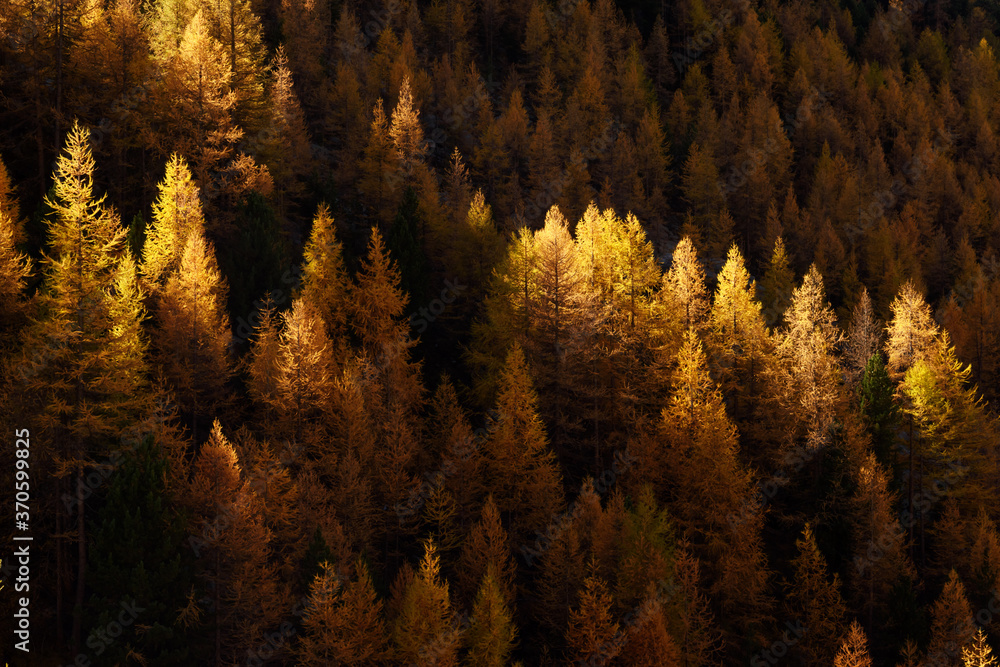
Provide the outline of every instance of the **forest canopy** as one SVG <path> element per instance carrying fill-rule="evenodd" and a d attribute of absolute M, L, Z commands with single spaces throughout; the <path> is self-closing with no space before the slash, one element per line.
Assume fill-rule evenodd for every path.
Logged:
<path fill-rule="evenodd" d="M 1000 60 L 1000 6 L 990 0 L 738 0 L 511 0 L 5 0 L 0 6 L 0 407 L 3 543 L 31 534 L 31 656 L 4 639 L 0 655 L 12 664 L 141 665 L 743 665 L 984 667 L 998 664 L 1000 560 Z M 10 549 L 4 553 L 0 613 L 12 620 L 18 607 Z M 30 479 L 30 529 L 15 512 L 14 488 Z"/>

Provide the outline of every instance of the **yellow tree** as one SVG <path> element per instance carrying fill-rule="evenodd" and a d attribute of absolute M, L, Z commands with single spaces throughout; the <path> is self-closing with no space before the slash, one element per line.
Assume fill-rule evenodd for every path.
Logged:
<path fill-rule="evenodd" d="M 718 276 L 717 288 L 710 312 L 711 329 L 708 338 L 724 392 L 734 398 L 734 413 L 738 417 L 752 412 L 752 404 L 758 392 L 758 377 L 764 369 L 764 357 L 770 346 L 770 337 L 761 310 L 761 305 L 756 299 L 756 287 L 749 274 L 737 246 L 733 244 L 729 250 L 727 260 Z"/>
<path fill-rule="evenodd" d="M 153 139 L 155 147 L 161 154 L 180 153 L 188 159 L 199 182 L 208 184 L 211 172 L 232 155 L 235 144 L 243 133 L 231 118 L 236 97 L 231 93 L 232 71 L 224 48 L 211 34 L 208 20 L 203 10 L 198 8 L 186 25 L 178 43 L 165 43 L 155 55 L 163 70 L 163 77 L 157 90 L 160 98 L 155 108 L 158 121 Z"/>
<path fill-rule="evenodd" d="M 324 423 L 329 411 L 329 401 L 336 370 L 331 346 L 323 319 L 311 303 L 300 298 L 295 300 L 289 312 L 284 316 L 277 356 L 275 361 L 276 381 L 274 404 L 282 426 L 281 435 L 293 438 L 293 442 L 315 446 L 324 441 L 323 434 Z"/>
<path fill-rule="evenodd" d="M 235 450 L 216 419 L 207 442 L 201 448 L 192 466 L 192 477 L 182 495 L 182 503 L 191 513 L 197 532 L 189 538 L 189 544 L 198 559 L 198 575 L 211 592 L 214 627 L 214 665 L 231 664 L 266 631 L 277 626 L 289 607 L 288 594 L 271 559 L 272 532 L 265 525 L 260 501 L 253 489 L 253 484 L 245 475 Z"/>
<path fill-rule="evenodd" d="M 425 552 L 418 571 L 405 590 L 400 608 L 393 627 L 393 641 L 398 659 L 405 664 L 431 664 L 443 666 L 457 666 L 461 632 L 451 624 L 451 605 L 448 582 L 440 575 L 440 562 L 433 542 L 429 540 L 425 544 Z"/>
<path fill-rule="evenodd" d="M 205 223 L 199 196 L 199 189 L 192 179 L 191 173 L 184 158 L 175 153 L 168 160 L 164 177 L 158 185 L 158 196 L 152 206 L 152 221 L 147 231 L 143 251 L 142 272 L 146 286 L 151 294 L 156 294 L 164 285 L 168 277 L 178 267 L 189 236 L 192 232 L 203 233 Z"/>
<path fill-rule="evenodd" d="M 491 564 L 484 575 L 473 608 L 471 622 L 467 632 L 466 643 L 468 647 L 467 659 L 469 665 L 482 665 L 486 667 L 503 667 L 509 664 L 509 656 L 516 644 L 517 630 L 510 601 L 506 599 L 495 577 L 494 570 Z"/>
<path fill-rule="evenodd" d="M 212 414 L 224 400 L 225 386 L 231 374 L 231 366 L 228 356 L 228 346 L 231 339 L 228 317 L 225 310 L 226 286 L 217 266 L 212 245 L 205 241 L 199 229 L 194 229 L 188 235 L 177 267 L 167 280 L 156 306 L 157 326 L 155 344 L 157 359 L 166 379 L 172 384 L 180 411 L 190 416 L 194 440 L 198 441 L 200 417 Z"/>
<path fill-rule="evenodd" d="M 834 667 L 871 667 L 872 661 L 869 655 L 867 645 L 867 638 L 860 624 L 855 621 L 851 624 L 848 634 L 844 639 L 834 659 Z"/>
<path fill-rule="evenodd" d="M 785 313 L 785 325 L 778 335 L 776 353 L 780 361 L 774 389 L 784 405 L 789 423 L 797 427 L 792 437 L 804 436 L 806 444 L 811 448 L 819 448 L 828 442 L 830 425 L 833 421 L 840 377 L 840 371 L 834 353 L 841 338 L 835 315 L 826 298 L 822 277 L 813 265 L 804 278 L 802 285 L 793 292 L 791 304 Z"/>
<path fill-rule="evenodd" d="M 928 663 L 953 667 L 962 667 L 962 654 L 973 642 L 976 627 L 970 606 L 965 594 L 965 588 L 956 572 L 952 570 L 940 596 L 932 607 L 931 637 L 926 656 Z"/>
<path fill-rule="evenodd" d="M 20 240 L 21 230 L 16 201 L 12 195 L 9 178 L 5 166 L 0 161 L 0 313 L 4 314 L 4 325 L 0 325 L 0 332 L 17 322 L 20 318 L 23 308 L 21 304 L 21 293 L 25 284 L 25 279 L 31 274 L 31 264 L 29 258 L 16 249 Z"/>
<path fill-rule="evenodd" d="M 312 160 L 304 115 L 296 93 L 283 46 L 279 46 L 270 66 L 267 107 L 262 130 L 257 134 L 258 142 L 252 147 L 261 161 L 265 163 L 274 181 L 280 211 L 285 211 L 285 197 L 301 195 L 303 188 L 299 180 L 309 172 Z"/>
<path fill-rule="evenodd" d="M 703 266 L 698 259 L 694 243 L 689 236 L 685 236 L 678 243 L 674 250 L 670 268 L 663 276 L 662 287 L 659 293 L 659 303 L 661 328 L 658 332 L 660 363 L 666 365 L 674 358 L 683 342 L 686 330 L 691 329 L 700 333 L 706 321 L 709 307 Z"/>
<path fill-rule="evenodd" d="M 39 454 L 63 460 L 55 475 L 55 498 L 75 488 L 77 507 L 75 540 L 77 544 L 76 603 L 72 638 L 79 645 L 87 556 L 84 492 L 84 473 L 91 460 L 111 448 L 121 430 L 140 413 L 149 396 L 145 389 L 145 339 L 141 327 L 144 312 L 135 267 L 126 245 L 126 233 L 117 216 L 94 191 L 94 162 L 89 145 L 90 133 L 75 123 L 66 139 L 65 151 L 56 161 L 54 196 L 45 200 L 53 215 L 47 222 L 50 253 L 44 260 L 45 274 L 38 302 L 40 316 L 27 329 L 20 377 L 38 405 Z M 58 557 L 66 559 L 64 531 L 70 531 L 59 511 L 56 520 Z M 61 570 L 56 585 L 65 586 Z M 76 477 L 72 486 L 67 483 L 69 473 Z M 57 619 L 62 622 L 62 608 L 58 608 Z"/>
<path fill-rule="evenodd" d="M 314 305 L 326 325 L 327 334 L 332 344 L 338 361 L 343 361 L 347 351 L 347 318 L 351 296 L 351 283 L 344 264 L 341 241 L 336 237 L 334 221 L 326 204 L 320 204 L 314 217 L 309 239 L 303 252 L 303 284 L 301 297 Z"/>
<path fill-rule="evenodd" d="M 397 208 L 399 197 L 398 183 L 392 176 L 392 171 L 396 165 L 397 157 L 392 137 L 390 133 L 390 126 L 384 111 L 381 97 L 378 97 L 372 111 L 368 140 L 363 152 L 359 189 L 362 195 L 371 203 L 375 221 L 382 225 L 386 225 Z"/>
<path fill-rule="evenodd" d="M 567 222 L 557 207 L 553 206 L 546 216 L 545 226 L 535 234 L 536 276 L 537 286 L 536 299 L 530 306 L 530 318 L 533 334 L 527 342 L 525 350 L 529 351 L 542 399 L 542 411 L 553 428 L 555 448 L 563 454 L 572 435 L 581 429 L 576 409 L 570 408 L 581 387 L 581 377 L 587 365 L 587 355 L 595 353 L 594 340 L 603 317 L 596 303 L 596 295 L 590 286 L 584 261 L 568 230 Z"/>
<path fill-rule="evenodd" d="M 751 474 L 740 464 L 737 432 L 727 415 L 720 391 L 709 375 L 702 343 L 695 331 L 689 328 L 677 357 L 669 403 L 661 413 L 660 437 L 665 446 L 654 443 L 652 451 L 639 451 L 642 466 L 649 464 L 662 471 L 673 499 L 672 508 L 680 527 L 704 561 L 713 565 L 708 575 L 713 592 L 721 596 L 730 623 L 727 627 L 732 642 L 739 633 L 757 633 L 772 604 L 767 589 L 766 557 L 761 537 L 763 513 L 755 511 L 756 493 Z"/>
<path fill-rule="evenodd" d="M 986 640 L 986 636 L 982 629 L 977 629 L 972 644 L 962 648 L 962 653 L 963 667 L 995 667 L 999 664 L 997 660 L 992 654 L 992 650 Z"/>
<path fill-rule="evenodd" d="M 392 139 L 401 172 L 400 177 L 405 180 L 409 180 L 413 176 L 415 168 L 422 158 L 425 150 L 423 129 L 419 119 L 419 110 L 415 108 L 410 83 L 409 77 L 405 77 L 399 92 L 397 104 L 392 113 L 389 129 L 389 135 Z"/>
<path fill-rule="evenodd" d="M 508 354 L 507 361 L 498 383 L 501 389 L 495 406 L 501 420 L 484 446 L 488 463 L 488 487 L 492 489 L 498 510 L 505 517 L 513 544 L 523 543 L 532 529 L 542 531 L 562 504 L 561 480 L 555 458 L 548 446 L 548 439 L 544 425 L 538 414 L 538 397 L 529 374 L 523 352 L 515 344 Z"/>
<path fill-rule="evenodd" d="M 612 615 L 612 599 L 603 580 L 594 571 L 585 579 L 583 588 L 579 596 L 579 603 L 570 613 L 569 626 L 566 633 L 567 654 L 571 664 L 589 661 L 592 656 L 600 656 L 606 659 L 617 657 L 618 649 L 614 641 L 619 632 L 619 625 Z"/>

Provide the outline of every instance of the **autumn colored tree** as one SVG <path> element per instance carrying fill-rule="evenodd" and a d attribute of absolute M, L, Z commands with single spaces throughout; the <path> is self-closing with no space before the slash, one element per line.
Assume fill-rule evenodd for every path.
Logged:
<path fill-rule="evenodd" d="M 844 639 L 834 659 L 834 667 L 871 667 L 872 661 L 868 653 L 867 640 L 863 628 L 855 621 L 851 624 L 848 634 Z"/>
<path fill-rule="evenodd" d="M 314 217 L 309 238 L 303 252 L 302 298 L 313 304 L 326 326 L 326 333 L 332 345 L 335 359 L 342 362 L 346 352 L 348 328 L 347 323 L 352 285 L 343 260 L 343 245 L 336 235 L 334 221 L 327 206 L 321 203 Z"/>
<path fill-rule="evenodd" d="M 558 467 L 549 446 L 545 428 L 538 414 L 538 397 L 529 374 L 523 352 L 515 345 L 508 354 L 507 361 L 499 381 L 501 389 L 496 405 L 500 421 L 484 446 L 487 459 L 487 483 L 493 491 L 497 508 L 504 519 L 513 544 L 523 544 L 531 531 L 544 531 L 546 526 L 562 505 L 561 481 Z"/>
<path fill-rule="evenodd" d="M 992 654 L 992 649 L 986 640 L 986 636 L 982 629 L 978 629 L 971 645 L 962 647 L 962 655 L 963 667 L 994 667 L 998 664 L 997 660 Z"/>
<path fill-rule="evenodd" d="M 386 646 L 382 615 L 382 603 L 377 597 L 366 565 L 360 559 L 356 566 L 356 577 L 344 583 L 344 579 L 329 562 L 322 563 L 322 570 L 311 583 L 303 621 L 305 633 L 301 639 L 298 650 L 300 664 L 313 666 L 326 665 L 332 660 L 345 665 L 361 665 L 382 659 Z"/>
<path fill-rule="evenodd" d="M 78 647 L 82 626 L 79 611 L 84 603 L 87 545 L 84 502 L 85 472 L 93 458 L 112 449 L 118 433 L 145 405 L 146 339 L 140 325 L 145 314 L 135 265 L 125 244 L 125 232 L 115 214 L 94 191 L 95 163 L 89 146 L 90 132 L 75 124 L 66 138 L 65 152 L 57 159 L 53 195 L 45 201 L 52 214 L 47 222 L 49 250 L 44 265 L 43 291 L 38 304 L 40 315 L 27 330 L 20 375 L 26 389 L 35 393 L 37 404 L 36 425 L 45 455 L 63 458 L 65 466 L 55 480 L 57 497 L 76 488 L 77 508 L 75 539 L 77 544 L 76 603 L 72 633 L 73 645 Z M 60 536 L 57 549 L 64 558 L 65 539 Z M 63 623 L 62 608 L 56 608 L 57 623 Z M 74 474 L 72 485 L 65 479 L 68 474 Z M 62 526 L 59 511 L 57 525 Z"/>
<path fill-rule="evenodd" d="M 797 619 L 809 630 L 790 651 L 798 655 L 803 664 L 816 665 L 827 664 L 836 653 L 843 629 L 846 607 L 841 597 L 839 576 L 835 572 L 831 582 L 828 578 L 826 560 L 817 545 L 811 526 L 807 523 L 800 539 L 795 542 L 799 552 L 792 562 L 794 578 L 789 585 L 788 597 L 789 617 Z"/>
<path fill-rule="evenodd" d="M 466 634 L 465 642 L 468 647 L 467 659 L 470 664 L 498 667 L 508 664 L 510 654 L 517 641 L 517 629 L 515 624 L 510 601 L 505 597 L 495 577 L 494 569 L 491 563 L 484 575 L 472 609 L 472 619 Z"/>
<path fill-rule="evenodd" d="M 764 358 L 770 346 L 770 338 L 761 311 L 761 305 L 756 299 L 756 287 L 745 267 L 741 254 L 735 244 L 729 248 L 727 260 L 718 276 L 717 288 L 710 311 L 711 330 L 708 337 L 715 367 L 719 369 L 721 384 L 725 393 L 734 399 L 734 414 L 738 417 L 752 411 L 758 388 L 758 379 L 764 372 Z"/>
<path fill-rule="evenodd" d="M 429 663 L 441 665 L 457 665 L 461 633 L 452 623 L 452 611 L 448 583 L 440 576 L 440 563 L 433 541 L 426 541 L 425 552 L 416 575 L 406 588 L 392 631 L 392 636 L 396 654 L 404 663 Z"/>
<path fill-rule="evenodd" d="M 186 161 L 179 154 L 173 154 L 167 162 L 164 178 L 158 185 L 158 196 L 153 205 L 153 214 L 151 224 L 147 232 L 143 249 L 142 273 L 148 290 L 154 294 L 163 288 L 169 276 L 179 265 L 190 235 L 195 232 L 203 235 L 205 223 L 198 188 L 194 182 Z"/>
<path fill-rule="evenodd" d="M 158 323 L 155 345 L 158 360 L 165 377 L 173 386 L 180 410 L 191 416 L 193 438 L 198 442 L 199 418 L 219 407 L 225 400 L 225 386 L 232 372 L 228 354 L 230 340 L 229 323 L 225 310 L 226 286 L 218 270 L 212 245 L 204 240 L 199 230 L 195 229 L 188 234 L 177 269 L 168 278 L 159 299 L 156 312 Z"/>
<path fill-rule="evenodd" d="M 962 665 L 962 658 L 966 648 L 972 648 L 975 628 L 971 609 L 965 594 L 965 589 L 956 572 L 952 570 L 939 597 L 932 608 L 931 638 L 927 650 L 927 659 L 936 663 L 957 667 Z"/>

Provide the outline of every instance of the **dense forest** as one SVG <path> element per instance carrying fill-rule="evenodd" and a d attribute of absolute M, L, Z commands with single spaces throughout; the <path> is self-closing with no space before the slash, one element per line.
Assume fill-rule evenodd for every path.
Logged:
<path fill-rule="evenodd" d="M 987 667 L 1000 655 L 1000 98 L 1000 5 L 994 0 L 628 0 L 0 0 L 0 398 L 3 566 L 1 656 L 13 665 L 499 665 Z M 19 610 L 30 605 L 30 653 L 16 645 Z M 30 535 L 30 569 L 13 556 Z"/>

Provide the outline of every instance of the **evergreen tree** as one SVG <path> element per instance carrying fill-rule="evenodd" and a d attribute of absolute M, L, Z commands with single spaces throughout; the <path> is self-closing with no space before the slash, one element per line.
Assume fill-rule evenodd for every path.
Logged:
<path fill-rule="evenodd" d="M 491 563 L 484 574 L 472 611 L 472 618 L 465 640 L 468 647 L 467 664 L 491 667 L 502 667 L 509 664 L 509 656 L 517 641 L 517 631 L 512 612 L 510 600 L 506 599 L 495 577 L 495 572 Z"/>

